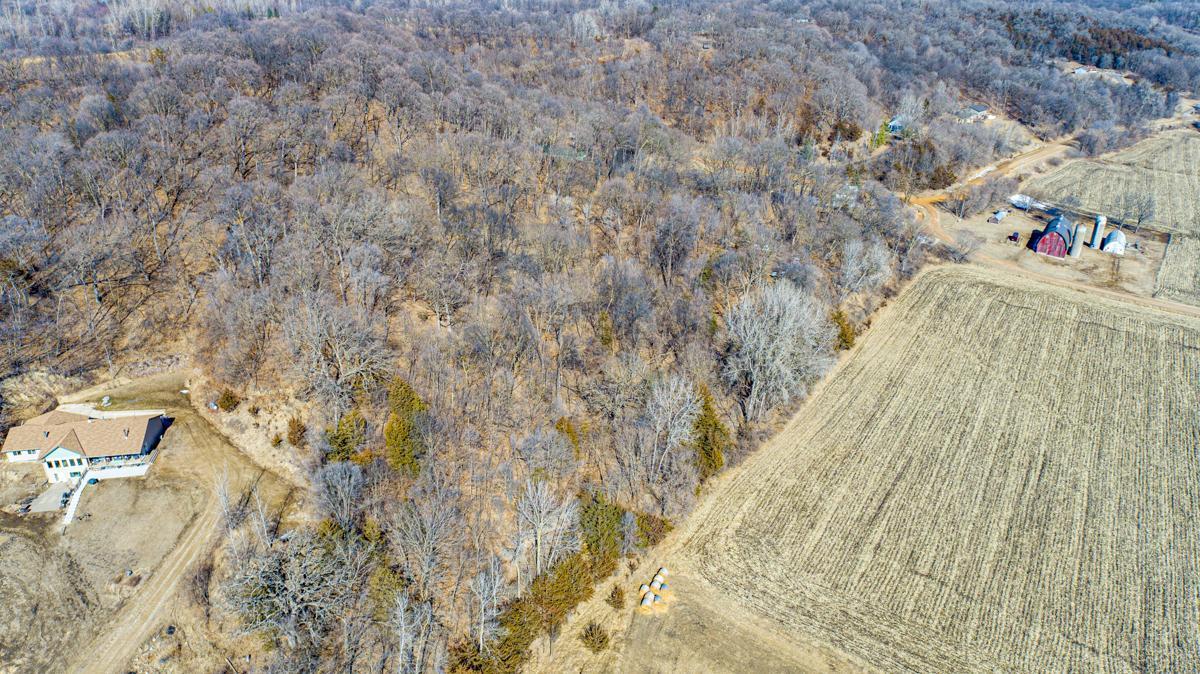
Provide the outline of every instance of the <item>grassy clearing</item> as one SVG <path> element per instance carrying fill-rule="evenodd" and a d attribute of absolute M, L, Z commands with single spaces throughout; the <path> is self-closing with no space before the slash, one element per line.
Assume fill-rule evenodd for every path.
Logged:
<path fill-rule="evenodd" d="M 1043 200 L 1058 204 L 1072 196 L 1078 198 L 1084 211 L 1107 214 L 1112 219 L 1120 219 L 1124 198 L 1127 193 L 1152 195 L 1156 203 L 1156 216 L 1145 225 L 1162 231 L 1200 234 L 1200 133 L 1187 131 L 1162 135 L 1144 141 L 1124 150 L 1094 159 L 1071 161 L 1050 172 L 1032 179 L 1022 186 L 1021 190 Z"/>
<path fill-rule="evenodd" d="M 906 292 L 878 323 L 862 346 L 784 432 L 717 487 L 680 533 L 681 548 L 669 560 L 712 612 L 752 616 L 766 652 L 772 641 L 807 642 L 841 652 L 857 666 L 888 671 L 1196 671 L 1199 665 L 1200 534 L 1193 525 L 1200 513 L 1200 418 L 1200 322 L 1171 318 L 1066 290 L 1028 286 L 981 271 L 957 268 L 933 271 Z M 704 658 L 705 634 L 682 623 L 653 628 L 672 637 L 670 658 Z"/>
<path fill-rule="evenodd" d="M 1200 306 L 1200 239 L 1193 237 L 1173 236 L 1166 250 L 1161 269 L 1159 273 L 1155 295 L 1179 302 Z"/>

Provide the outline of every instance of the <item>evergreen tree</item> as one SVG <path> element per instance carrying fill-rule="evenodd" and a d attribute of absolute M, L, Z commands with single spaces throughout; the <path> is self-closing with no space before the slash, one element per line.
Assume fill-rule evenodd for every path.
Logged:
<path fill-rule="evenodd" d="M 384 435 L 386 458 L 392 469 L 405 471 L 415 476 L 419 471 L 419 462 L 425 450 L 420 434 L 420 426 L 428 409 L 427 405 L 407 382 L 397 377 L 393 382 L 389 390 L 389 415 L 384 427 Z"/>
<path fill-rule="evenodd" d="M 366 423 L 357 408 L 352 410 L 341 418 L 334 427 L 326 428 L 326 440 L 331 448 L 326 458 L 330 461 L 349 461 L 366 440 Z"/>
<path fill-rule="evenodd" d="M 724 466 L 724 455 L 731 443 L 729 431 L 717 414 L 711 393 L 705 385 L 701 385 L 699 389 L 702 401 L 700 412 L 694 423 L 694 443 L 701 482 L 705 481 L 719 472 Z"/>

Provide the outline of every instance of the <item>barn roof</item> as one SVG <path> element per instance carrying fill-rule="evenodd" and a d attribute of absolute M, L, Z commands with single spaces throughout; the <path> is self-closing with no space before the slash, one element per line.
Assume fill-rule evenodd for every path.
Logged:
<path fill-rule="evenodd" d="M 1066 244 L 1070 246 L 1074 237 L 1074 229 L 1069 221 L 1063 215 L 1058 215 L 1051 220 L 1043 231 L 1042 236 L 1051 233 L 1055 233 L 1061 236 Z"/>
<path fill-rule="evenodd" d="M 1103 241 L 1102 248 L 1106 247 L 1111 243 L 1118 243 L 1123 245 L 1126 244 L 1126 235 L 1121 229 L 1115 229 L 1106 235 Z"/>

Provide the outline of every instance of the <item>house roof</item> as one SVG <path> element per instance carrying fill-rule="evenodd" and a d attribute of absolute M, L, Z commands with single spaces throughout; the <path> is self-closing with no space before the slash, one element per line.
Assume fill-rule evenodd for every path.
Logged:
<path fill-rule="evenodd" d="M 57 409 L 29 419 L 24 423 L 28 425 L 57 425 L 80 421 L 86 421 L 89 416 Z"/>
<path fill-rule="evenodd" d="M 988 106 L 981 104 L 974 104 L 963 108 L 954 113 L 960 118 L 965 119 L 969 119 L 981 116 L 989 110 Z"/>
<path fill-rule="evenodd" d="M 112 418 L 89 418 L 83 415 L 64 413 L 57 417 L 40 416 L 10 430 L 3 445 L 3 452 L 34 449 L 39 451 L 39 458 L 55 448 L 60 446 L 91 458 L 137 454 L 141 453 L 151 421 L 161 415 L 156 413 Z M 50 421 L 65 419 L 69 417 L 77 418 L 60 423 L 44 423 Z"/>

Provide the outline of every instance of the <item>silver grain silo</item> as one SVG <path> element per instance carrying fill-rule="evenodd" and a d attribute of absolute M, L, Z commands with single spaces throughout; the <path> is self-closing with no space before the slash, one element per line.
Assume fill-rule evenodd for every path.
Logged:
<path fill-rule="evenodd" d="M 1081 224 L 1076 226 L 1070 249 L 1070 256 L 1077 258 L 1080 257 L 1083 244 L 1083 238 L 1085 234 L 1085 226 Z"/>
<path fill-rule="evenodd" d="M 1102 215 L 1098 215 L 1095 219 L 1094 227 L 1090 243 L 1090 247 L 1094 249 L 1100 248 L 1102 241 L 1107 220 L 1106 216 Z"/>

